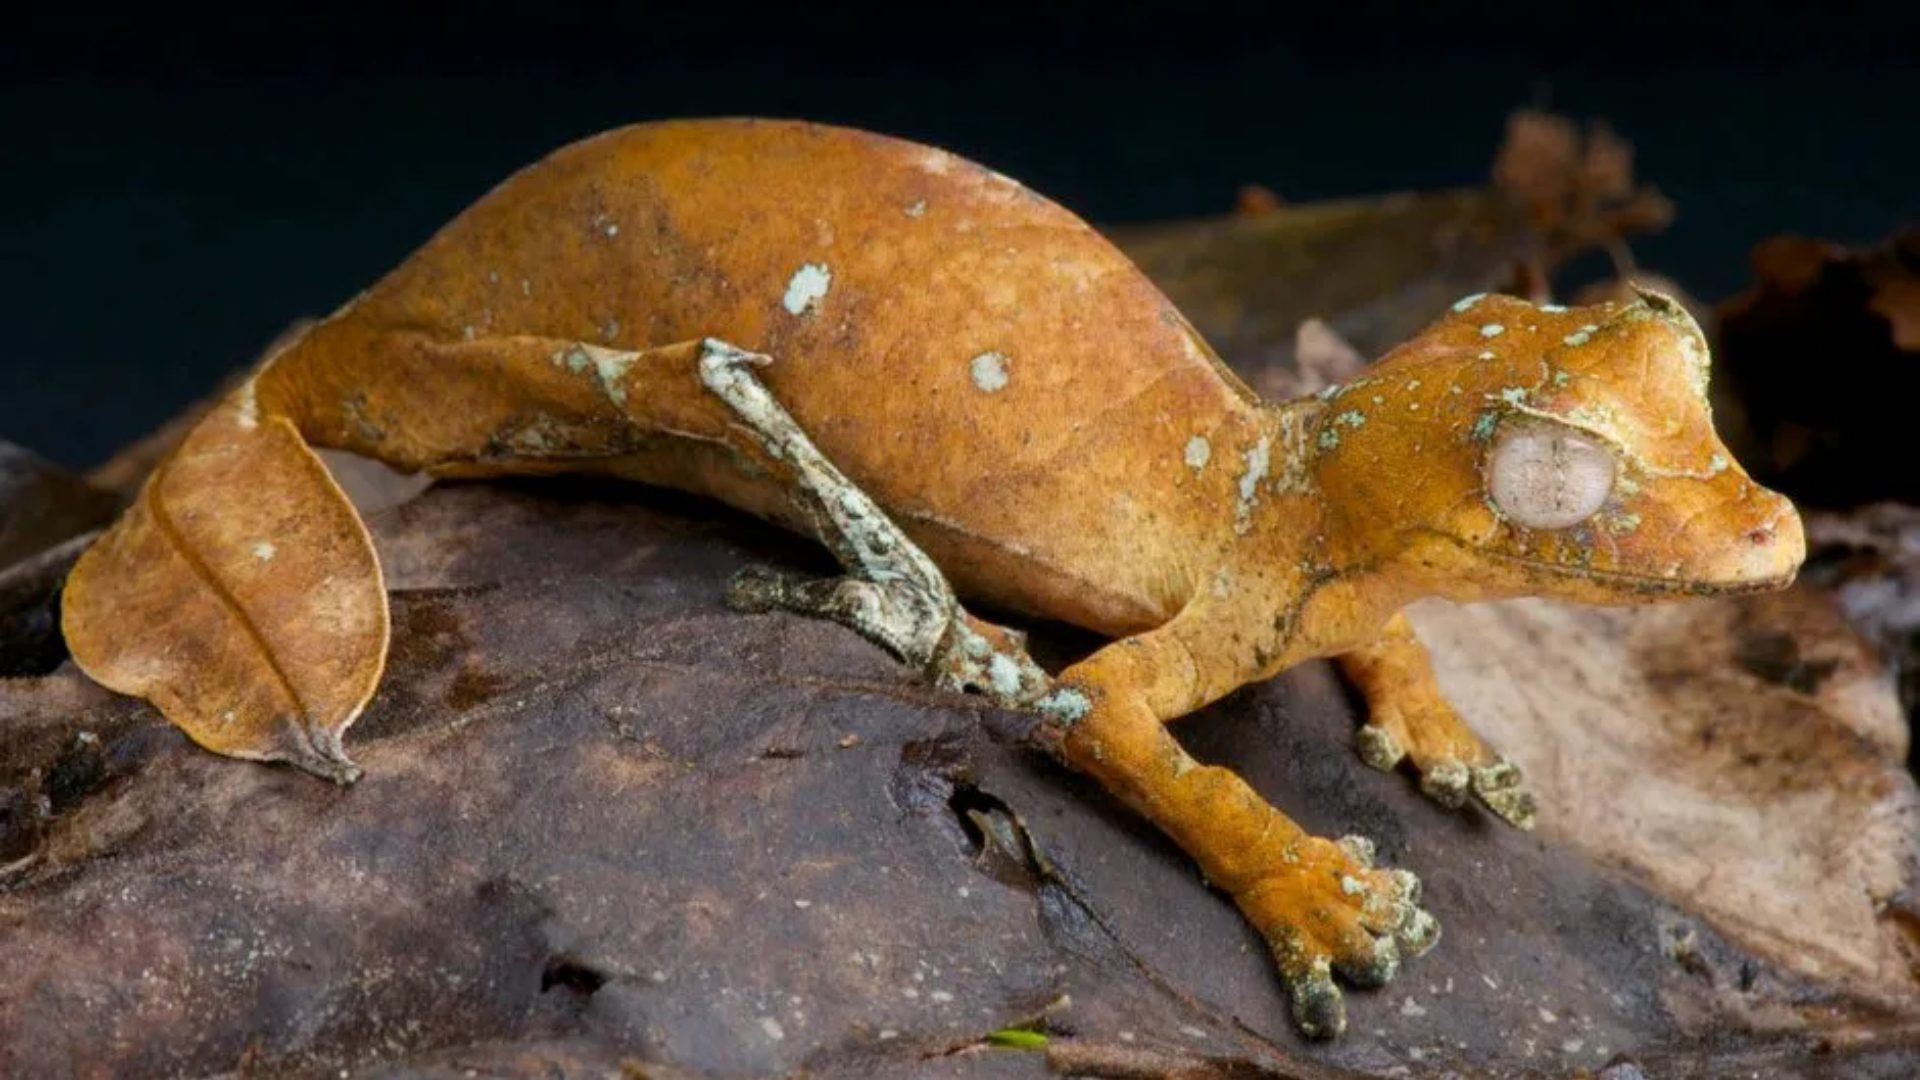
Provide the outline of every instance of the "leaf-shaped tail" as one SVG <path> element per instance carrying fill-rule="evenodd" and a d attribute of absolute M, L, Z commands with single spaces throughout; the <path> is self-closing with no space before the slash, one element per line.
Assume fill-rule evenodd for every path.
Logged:
<path fill-rule="evenodd" d="M 284 761 L 345 784 L 360 774 L 341 748 L 341 736 L 370 698 L 382 673 L 389 635 L 387 600 L 375 551 L 357 512 L 292 424 L 283 417 L 257 415 L 251 382 L 210 413 L 147 481 L 136 504 L 84 554 L 68 578 L 63 601 L 63 630 L 75 661 L 95 680 L 117 691 L 147 698 L 200 745 L 240 758 Z"/>

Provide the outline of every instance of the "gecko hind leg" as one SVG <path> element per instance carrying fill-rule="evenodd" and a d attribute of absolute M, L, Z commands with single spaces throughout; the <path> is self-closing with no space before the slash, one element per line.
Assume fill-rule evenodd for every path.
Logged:
<path fill-rule="evenodd" d="M 1021 634 L 976 618 L 962 608 L 941 570 L 887 517 L 880 507 L 822 454 L 752 370 L 772 360 L 709 337 L 700 344 L 699 372 L 702 384 L 726 403 L 767 453 L 792 471 L 796 492 L 813 519 L 815 531 L 848 573 L 838 578 L 804 578 L 754 566 L 740 572 L 729 585 L 728 602 L 739 611 L 783 609 L 844 624 L 927 674 L 939 686 L 980 693 L 1009 708 L 1029 704 L 1047 692 L 1052 682 L 1028 655 Z"/>

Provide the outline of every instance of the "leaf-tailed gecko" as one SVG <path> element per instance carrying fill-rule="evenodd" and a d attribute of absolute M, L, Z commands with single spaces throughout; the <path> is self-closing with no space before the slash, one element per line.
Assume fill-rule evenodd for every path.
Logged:
<path fill-rule="evenodd" d="M 1356 380 L 1301 401 L 1259 401 L 1128 259 L 1072 214 L 1008 178 L 937 149 L 850 130 L 791 122 L 723 120 L 629 126 L 568 147 L 506 180 L 379 282 L 270 358 L 195 428 L 69 578 L 63 619 L 75 659 L 106 686 L 147 697 L 205 747 L 352 779 L 340 737 L 378 685 L 390 629 L 380 571 L 363 525 L 308 446 L 339 447 L 441 477 L 591 471 L 704 493 L 823 539 L 846 566 L 845 578 L 805 581 L 747 572 L 731 591 L 736 607 L 804 610 L 850 624 L 939 679 L 1039 713 L 1042 743 L 1169 834 L 1268 940 L 1308 1034 L 1336 1034 L 1345 1011 L 1332 974 L 1376 986 L 1437 936 L 1411 872 L 1376 867 L 1369 843 L 1309 836 L 1231 771 L 1192 760 L 1166 725 L 1239 687 L 1315 657 L 1338 657 L 1371 712 L 1357 740 L 1369 764 L 1411 766 L 1427 794 L 1454 806 L 1473 798 L 1522 827 L 1534 812 L 1518 776 L 1455 715 L 1400 609 L 1413 599 L 1536 596 L 1618 604 L 1785 586 L 1803 558 L 1802 526 L 1789 502 L 1752 482 L 1714 434 L 1707 397 L 1708 347 L 1697 324 L 1668 297 L 1568 309 L 1500 296 L 1467 297 Z M 1115 641 L 1053 676 L 1028 659 L 1019 634 L 971 616 L 955 595 L 1088 628 Z"/>

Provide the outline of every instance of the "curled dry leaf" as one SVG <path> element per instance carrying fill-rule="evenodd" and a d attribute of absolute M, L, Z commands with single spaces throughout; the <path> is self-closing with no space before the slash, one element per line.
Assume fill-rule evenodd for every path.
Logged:
<path fill-rule="evenodd" d="M 358 773 L 341 748 L 340 735 L 370 699 L 383 668 L 388 636 L 387 598 L 371 542 L 353 507 L 289 421 L 279 416 L 259 417 L 249 386 L 225 399 L 148 478 L 132 508 L 79 560 L 66 584 L 62 624 L 75 661 L 100 683 L 121 692 L 149 698 L 203 747 L 236 757 L 288 761 L 321 775 L 350 782 Z"/>
<path fill-rule="evenodd" d="M 1571 119 L 1539 110 L 1518 110 L 1509 117 L 1506 138 L 1494 159 L 1493 183 L 1523 207 L 1547 244 L 1547 262 L 1556 262 L 1570 252 L 1597 245 L 1610 250 L 1625 270 L 1628 262 L 1622 240 L 1630 234 L 1659 230 L 1672 222 L 1674 205 L 1650 185 L 1635 185 L 1631 144 L 1602 123 L 1594 123 L 1583 133 Z"/>

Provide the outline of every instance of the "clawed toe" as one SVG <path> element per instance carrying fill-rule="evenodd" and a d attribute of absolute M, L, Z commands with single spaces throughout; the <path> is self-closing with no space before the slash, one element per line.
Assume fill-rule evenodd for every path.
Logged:
<path fill-rule="evenodd" d="M 1332 1038 L 1345 1027 L 1344 996 L 1332 977 L 1336 974 L 1354 986 L 1371 988 L 1386 984 L 1398 974 L 1405 959 L 1424 953 L 1438 938 L 1438 923 L 1419 906 L 1422 889 L 1418 877 L 1408 870 L 1375 868 L 1375 846 L 1363 836 L 1346 836 L 1336 841 L 1310 840 L 1295 850 L 1286 868 L 1236 896 L 1251 918 L 1269 928 L 1268 937 L 1290 993 L 1294 1019 L 1304 1033 L 1313 1038 Z"/>
<path fill-rule="evenodd" d="M 1515 827 L 1524 830 L 1532 829 L 1536 821 L 1537 803 L 1532 793 L 1524 787 L 1523 779 L 1518 768 L 1504 759 L 1495 759 L 1491 764 L 1472 769 L 1472 786 L 1475 797 L 1492 812 Z"/>
<path fill-rule="evenodd" d="M 1311 1039 L 1332 1039 L 1344 1031 L 1346 1024 L 1344 995 L 1332 980 L 1331 965 L 1327 959 L 1320 958 L 1313 961 L 1297 974 L 1287 978 L 1293 1017 L 1300 1030 Z"/>
<path fill-rule="evenodd" d="M 728 583 L 725 594 L 727 605 L 736 612 L 757 614 L 772 611 L 783 606 L 787 590 L 787 577 L 765 566 L 751 565 L 735 573 Z"/>

